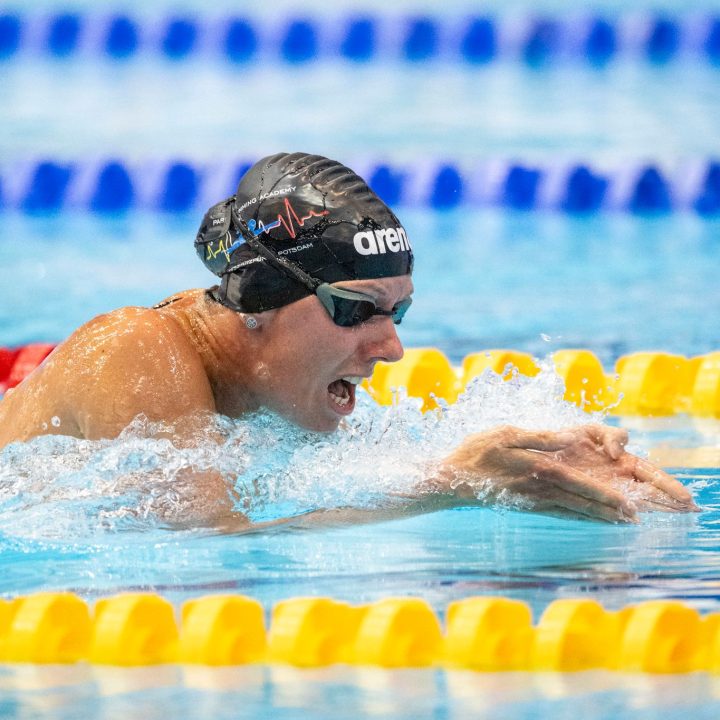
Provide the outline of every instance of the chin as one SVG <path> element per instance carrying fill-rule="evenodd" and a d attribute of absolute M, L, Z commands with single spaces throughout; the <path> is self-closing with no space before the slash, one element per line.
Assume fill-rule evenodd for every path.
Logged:
<path fill-rule="evenodd" d="M 307 417 L 291 417 L 290 419 L 296 424 L 306 430 L 317 432 L 322 432 L 331 433 L 337 430 L 342 418 L 338 416 L 334 417 L 316 417 L 311 418 Z"/>
<path fill-rule="evenodd" d="M 315 431 L 316 432 L 320 432 L 331 433 L 336 431 L 340 423 L 340 417 L 332 420 L 326 420 L 308 423 L 303 425 L 306 429 Z"/>
<path fill-rule="evenodd" d="M 331 433 L 337 430 L 343 417 L 342 414 L 333 412 L 329 407 L 319 407 L 312 405 L 308 408 L 309 403 L 303 407 L 299 403 L 281 408 L 276 408 L 276 412 L 302 429 L 317 432 Z"/>

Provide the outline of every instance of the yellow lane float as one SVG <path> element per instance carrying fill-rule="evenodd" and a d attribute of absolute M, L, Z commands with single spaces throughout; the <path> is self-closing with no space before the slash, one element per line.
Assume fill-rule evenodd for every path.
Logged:
<path fill-rule="evenodd" d="M 563 379 L 565 386 L 565 392 L 564 399 L 577 405 L 586 411 L 595 411 L 603 409 L 615 401 L 615 394 L 612 381 L 606 377 L 603 367 L 598 358 L 591 351 L 579 349 L 557 350 L 552 356 L 556 373 Z"/>
<path fill-rule="evenodd" d="M 162 597 L 152 594 L 129 593 L 98 601 L 95 606 L 95 618 L 88 660 L 97 664 L 133 666 L 151 665 L 174 661 L 177 657 L 178 630 L 172 605 Z"/>
<path fill-rule="evenodd" d="M 720 418 L 720 352 L 715 352 L 697 358 L 697 367 L 694 375 L 690 400 L 690 412 L 694 415 L 702 417 Z"/>
<path fill-rule="evenodd" d="M 487 672 L 518 671 L 574 672 L 593 669 L 653 673 L 683 673 L 701 670 L 720 674 L 720 612 L 703 615 L 679 601 L 653 600 L 610 612 L 590 598 L 564 598 L 549 604 L 534 627 L 529 607 L 521 601 L 499 597 L 471 597 L 452 603 L 447 607 L 445 632 L 434 609 L 422 598 L 388 598 L 357 607 L 328 597 L 290 598 L 274 605 L 269 632 L 265 632 L 264 609 L 256 600 L 239 595 L 208 596 L 185 602 L 178 627 L 174 608 L 167 600 L 155 594 L 129 593 L 97 601 L 92 614 L 84 600 L 71 593 L 36 593 L 0 603 L 0 662 L 47 664 L 83 662 L 130 667 L 172 663 L 211 666 L 237 666 L 252 663 L 276 663 L 305 668 L 321 667 L 340 663 L 391 668 L 433 667 Z"/>
<path fill-rule="evenodd" d="M 524 602 L 498 597 L 475 597 L 452 603 L 447 608 L 447 628 L 444 658 L 448 666 L 484 671 L 527 670 L 533 639 L 532 616 L 529 608 Z"/>
<path fill-rule="evenodd" d="M 382 405 L 392 405 L 394 393 L 404 388 L 410 396 L 423 399 L 423 411 L 438 407 L 435 397 L 450 403 L 455 402 L 461 388 L 459 378 L 446 356 L 439 350 L 432 348 L 415 348 L 406 350 L 402 360 L 395 363 L 378 363 L 367 387 L 371 395 Z"/>
<path fill-rule="evenodd" d="M 78 597 L 70 593 L 41 592 L 17 599 L 0 607 L 0 659 L 13 662 L 50 663 L 72 663 L 87 657 L 91 628 L 90 614 L 87 605 Z"/>
<path fill-rule="evenodd" d="M 185 602 L 182 609 L 182 634 L 180 638 L 178 658 L 180 662 L 216 666 L 245 664 L 265 660 L 266 638 L 263 607 L 255 600 L 244 596 L 226 595 L 213 595 Z"/>
<path fill-rule="evenodd" d="M 684 404 L 683 400 L 687 395 L 689 380 L 693 367 L 686 357 L 657 352 L 641 352 L 621 357 L 616 364 L 616 372 L 618 376 L 616 387 L 621 399 L 616 410 L 618 414 L 657 416 L 671 415 Z"/>
<path fill-rule="evenodd" d="M 690 358 L 665 352 L 637 352 L 621 357 L 617 362 L 613 373 L 607 373 L 596 355 L 587 349 L 559 349 L 552 354 L 555 370 L 565 383 L 564 398 L 587 411 L 604 411 L 619 415 L 665 416 L 677 413 L 688 413 L 700 417 L 720 418 L 720 351 Z M 487 370 L 497 373 L 506 380 L 517 374 L 532 377 L 540 371 L 536 359 L 526 353 L 510 349 L 481 350 L 464 356 L 460 368 L 454 368 L 446 356 L 437 348 L 411 348 L 406 350 L 403 359 L 396 363 L 377 363 L 371 378 L 362 383 L 376 401 L 383 405 L 390 405 L 399 390 L 422 400 L 422 411 L 435 410 L 441 402 L 453 403 L 471 381 Z M 32 371 L 52 349 L 53 345 L 35 344 L 12 350 L 0 347 L 0 393 L 11 387 Z"/>
<path fill-rule="evenodd" d="M 519 351 L 496 349 L 469 354 L 463 358 L 461 383 L 463 388 L 473 379 L 487 370 L 490 370 L 500 375 L 506 380 L 510 379 L 514 373 L 530 376 L 535 376 L 540 370 L 531 355 Z"/>

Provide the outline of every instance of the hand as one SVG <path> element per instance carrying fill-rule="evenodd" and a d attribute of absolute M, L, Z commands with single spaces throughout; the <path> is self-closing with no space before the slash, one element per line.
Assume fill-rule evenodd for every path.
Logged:
<path fill-rule="evenodd" d="M 572 515 L 615 522 L 637 522 L 637 510 L 659 509 L 673 511 L 689 511 L 697 509 L 688 491 L 677 481 L 649 463 L 625 452 L 627 435 L 624 431 L 596 425 L 590 425 L 556 432 L 530 431 L 504 426 L 485 433 L 470 436 L 446 459 L 441 468 L 441 476 L 458 497 L 497 501 L 503 492 L 528 500 L 533 510 L 553 514 Z"/>
<path fill-rule="evenodd" d="M 628 440 L 627 430 L 590 424 L 564 431 L 573 435 L 576 441 L 552 455 L 556 459 L 565 463 L 593 478 L 609 485 L 632 499 L 638 511 L 686 512 L 699 510 L 690 493 L 680 482 L 648 461 L 626 452 L 624 448 Z"/>

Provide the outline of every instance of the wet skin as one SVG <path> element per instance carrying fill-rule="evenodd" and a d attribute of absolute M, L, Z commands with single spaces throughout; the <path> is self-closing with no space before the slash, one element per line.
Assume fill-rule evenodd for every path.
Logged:
<path fill-rule="evenodd" d="M 391 318 L 379 315 L 353 328 L 337 327 L 314 295 L 279 309 L 253 315 L 258 327 L 248 329 L 245 317 L 208 299 L 202 290 L 189 290 L 172 297 L 179 299 L 159 309 L 128 307 L 95 318 L 69 336 L 32 375 L 0 402 L 0 446 L 51 433 L 94 439 L 115 437 L 139 414 L 166 423 L 173 442 L 180 446 L 207 440 L 208 419 L 216 412 L 235 418 L 265 406 L 306 429 L 332 432 L 354 408 L 354 388 L 340 379 L 369 377 L 377 361 L 392 362 L 401 359 L 404 352 Z M 531 510 L 619 522 L 635 522 L 638 510 L 695 511 L 689 492 L 669 475 L 624 451 L 627 434 L 614 428 L 592 425 L 558 433 L 524 431 L 509 426 L 469 437 L 436 466 L 409 501 L 417 512 L 444 506 L 493 502 L 504 489 L 526 499 Z M 198 521 L 234 529 L 248 528 L 248 522 L 232 508 L 224 478 L 207 474 L 189 479 L 189 487 L 197 494 Z M 410 276 L 337 283 L 342 287 L 374 296 L 378 307 L 388 310 L 413 292 Z M 357 511 L 344 514 L 347 520 L 372 519 Z M 337 402 L 338 388 L 343 388 L 344 398 Z"/>

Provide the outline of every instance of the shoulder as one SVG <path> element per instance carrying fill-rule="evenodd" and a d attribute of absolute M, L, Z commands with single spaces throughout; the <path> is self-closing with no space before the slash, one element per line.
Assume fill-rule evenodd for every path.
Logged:
<path fill-rule="evenodd" d="M 86 437 L 116 434 L 141 412 L 150 419 L 168 421 L 197 412 L 214 411 L 215 407 L 212 391 L 202 360 L 183 326 L 170 314 L 144 308 L 128 307 L 95 318 L 73 334 L 64 345 L 61 359 L 68 387 L 73 387 L 73 403 L 78 410 L 80 427 Z"/>
<path fill-rule="evenodd" d="M 126 307 L 97 317 L 85 324 L 71 335 L 62 347 L 64 358 L 68 363 L 78 366 L 93 362 L 93 369 L 95 373 L 104 371 L 106 365 L 112 366 L 120 364 L 127 369 L 144 365 L 151 359 L 155 366 L 162 367 L 166 362 L 177 361 L 182 358 L 191 362 L 195 354 L 192 345 L 182 327 L 170 315 L 146 308 Z"/>

